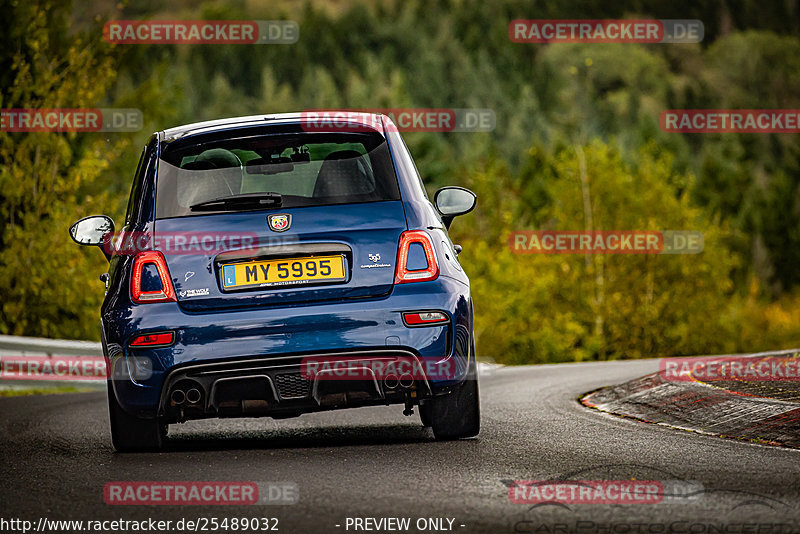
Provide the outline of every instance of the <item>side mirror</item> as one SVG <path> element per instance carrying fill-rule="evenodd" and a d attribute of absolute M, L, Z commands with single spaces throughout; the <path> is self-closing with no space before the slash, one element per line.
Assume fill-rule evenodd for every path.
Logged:
<path fill-rule="evenodd" d="M 104 215 L 96 215 L 83 218 L 73 224 L 69 230 L 71 238 L 80 245 L 91 246 L 102 246 L 106 235 L 114 232 L 114 223 L 112 219 Z"/>
<path fill-rule="evenodd" d="M 465 188 L 454 186 L 448 186 L 440 189 L 434 194 L 434 205 L 441 215 L 445 226 L 449 229 L 450 225 L 455 217 L 461 215 L 468 213 L 474 209 L 478 195 Z"/>

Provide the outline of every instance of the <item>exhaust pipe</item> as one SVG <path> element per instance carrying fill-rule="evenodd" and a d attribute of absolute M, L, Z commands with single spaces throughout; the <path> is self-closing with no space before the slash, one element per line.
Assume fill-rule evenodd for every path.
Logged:
<path fill-rule="evenodd" d="M 397 388 L 399 386 L 400 382 L 396 374 L 390 374 L 385 377 L 384 382 L 386 389 L 392 390 Z"/>
<path fill-rule="evenodd" d="M 410 373 L 406 373 L 401 376 L 399 380 L 399 384 L 401 388 L 407 389 L 411 387 L 413 385 L 414 381 L 413 377 Z"/>
<path fill-rule="evenodd" d="M 186 402 L 190 404 L 196 404 L 200 402 L 202 395 L 199 389 L 195 388 L 191 388 L 186 392 L 185 397 Z"/>
<path fill-rule="evenodd" d="M 173 404 L 180 405 L 184 403 L 186 399 L 186 396 L 183 390 L 179 389 L 176 389 L 171 392 L 170 398 Z"/>

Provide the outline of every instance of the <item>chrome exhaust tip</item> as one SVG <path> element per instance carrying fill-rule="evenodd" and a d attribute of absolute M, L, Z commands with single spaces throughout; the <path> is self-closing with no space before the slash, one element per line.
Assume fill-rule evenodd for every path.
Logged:
<path fill-rule="evenodd" d="M 394 374 L 390 374 L 385 377 L 384 382 L 386 388 L 391 390 L 395 389 L 399 386 L 400 382 L 398 377 Z"/>
<path fill-rule="evenodd" d="M 186 395 L 182 389 L 176 389 L 172 391 L 170 396 L 171 402 L 176 405 L 180 405 L 184 403 L 186 399 Z"/>
<path fill-rule="evenodd" d="M 191 388 L 186 392 L 185 397 L 186 402 L 190 404 L 196 404 L 200 402 L 202 395 L 199 389 L 195 388 Z"/>
<path fill-rule="evenodd" d="M 414 381 L 413 377 L 411 374 L 407 373 L 405 374 L 404 374 L 400 377 L 399 382 L 400 387 L 407 389 L 411 387 L 413 385 Z"/>

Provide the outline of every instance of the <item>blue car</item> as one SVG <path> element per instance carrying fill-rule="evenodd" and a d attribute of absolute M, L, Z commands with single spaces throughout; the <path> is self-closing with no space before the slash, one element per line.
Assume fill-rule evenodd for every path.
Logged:
<path fill-rule="evenodd" d="M 80 245 L 99 246 L 110 262 L 101 312 L 101 338 L 109 370 L 108 395 L 112 441 L 118 451 L 157 450 L 164 444 L 169 424 L 214 417 L 295 417 L 304 413 L 353 407 L 399 404 L 409 416 L 417 406 L 423 426 L 431 427 L 436 440 L 477 436 L 480 424 L 478 382 L 473 333 L 473 308 L 468 278 L 458 260 L 460 246 L 452 244 L 447 231 L 454 217 L 473 210 L 477 196 L 461 187 L 443 187 L 430 201 L 408 149 L 391 120 L 385 115 L 344 113 L 334 121 L 311 121 L 303 114 L 256 116 L 198 123 L 157 132 L 147 141 L 136 171 L 123 227 L 117 232 L 109 216 L 89 216 L 71 226 L 70 235 Z"/>

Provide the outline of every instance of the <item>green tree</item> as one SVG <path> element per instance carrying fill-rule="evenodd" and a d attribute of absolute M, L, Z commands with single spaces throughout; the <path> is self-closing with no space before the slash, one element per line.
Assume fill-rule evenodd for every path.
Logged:
<path fill-rule="evenodd" d="M 456 221 L 454 237 L 464 245 L 463 261 L 469 268 L 474 293 L 479 351 L 501 362 L 516 363 L 627 358 L 733 350 L 734 325 L 723 320 L 733 287 L 729 274 L 738 261 L 724 245 L 725 228 L 708 219 L 700 209 L 691 205 L 688 193 L 678 194 L 673 184 L 692 177 L 675 178 L 670 154 L 661 153 L 652 145 L 640 150 L 635 167 L 625 163 L 619 151 L 597 140 L 586 146 L 565 147 L 551 158 L 534 149 L 529 153 L 530 164 L 543 179 L 541 190 L 533 198 L 548 199 L 537 212 L 523 204 L 521 190 L 534 186 L 526 180 L 514 180 L 503 167 L 491 166 L 470 176 L 469 184 L 479 193 L 480 207 L 473 220 Z M 696 255 L 520 255 L 511 253 L 507 240 L 511 230 L 696 230 L 704 233 L 705 251 Z"/>
<path fill-rule="evenodd" d="M 89 253 L 73 244 L 68 235 L 69 225 L 81 215 L 108 207 L 109 198 L 93 186 L 112 158 L 129 144 L 125 139 L 109 141 L 94 134 L 40 132 L 36 133 L 11 133 L 4 131 L 0 133 L 0 325 L 0 332 L 7 334 L 98 339 L 97 316 L 103 288 L 96 277 L 107 268 L 100 252 Z M 70 36 L 67 3 L 18 2 L 12 6 L 1 62 L 9 67 L 3 71 L 2 108 L 70 108 L 95 107 L 103 98 L 113 82 L 115 69 L 113 59 L 99 41 L 100 28 Z"/>

